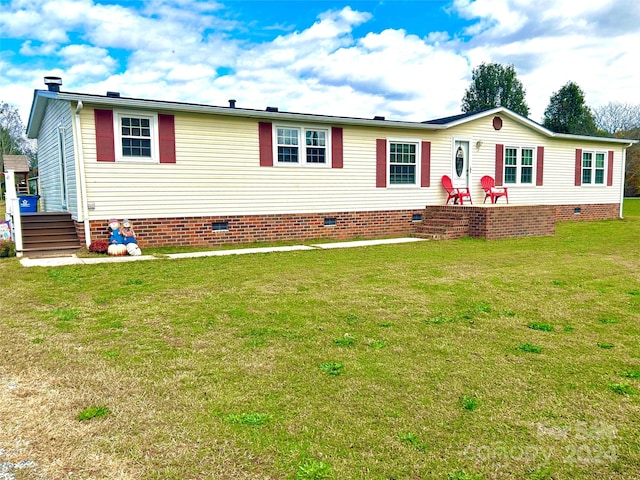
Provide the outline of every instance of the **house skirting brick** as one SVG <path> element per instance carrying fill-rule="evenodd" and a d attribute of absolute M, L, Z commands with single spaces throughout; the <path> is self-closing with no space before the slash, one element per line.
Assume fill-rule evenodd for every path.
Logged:
<path fill-rule="evenodd" d="M 489 208 L 476 208 L 471 216 L 469 224 L 469 236 L 477 238 L 485 238 L 489 240 L 535 236 L 546 236 L 555 234 L 555 208 L 551 206 L 500 206 Z"/>
<path fill-rule="evenodd" d="M 585 204 L 581 205 L 539 206 L 513 205 L 479 206 L 430 206 L 423 210 L 378 211 L 364 212 L 332 212 L 326 213 L 231 216 L 149 218 L 131 218 L 140 247 L 165 246 L 212 246 L 258 242 L 299 241 L 318 239 L 344 240 L 358 238 L 375 238 L 412 235 L 420 230 L 421 222 L 415 219 L 416 215 L 424 216 L 426 223 L 435 210 L 441 215 L 447 211 L 458 212 L 463 208 L 469 227 L 461 228 L 453 235 L 445 235 L 440 238 L 457 238 L 464 236 L 493 239 L 551 235 L 555 234 L 555 222 L 571 220 L 585 221 L 618 218 L 620 204 Z M 108 220 L 91 220 L 90 227 L 92 240 L 109 239 Z M 84 245 L 84 228 L 81 222 L 76 222 L 76 228 L 79 239 Z"/>
<path fill-rule="evenodd" d="M 301 241 L 315 239 L 330 239 L 341 240 L 357 238 L 375 238 L 412 235 L 414 225 L 413 214 L 422 214 L 424 210 L 403 210 L 398 211 L 344 212 L 332 212 L 328 213 L 228 216 L 153 218 L 130 218 L 133 225 L 138 243 L 141 247 L 162 246 L 211 246 L 260 242 L 291 241 Z M 91 236 L 92 240 L 109 239 L 108 220 L 90 221 Z M 214 231 L 214 223 L 218 229 Z"/>
<path fill-rule="evenodd" d="M 555 215 L 557 221 L 587 221 L 611 219 L 619 218 L 620 208 L 620 203 L 615 204 L 591 204 L 569 205 L 561 205 L 555 206 L 556 211 Z"/>
<path fill-rule="evenodd" d="M 509 205 L 504 204 L 486 206 L 466 205 L 430 206 L 426 207 L 425 224 L 431 219 L 437 218 L 439 232 L 433 236 L 437 238 L 452 239 L 467 236 L 491 240 L 495 239 L 553 235 L 555 231 L 555 224 L 559 221 L 583 221 L 613 219 L 619 217 L 619 204 L 548 205 Z M 450 226 L 442 220 L 448 216 L 457 220 Z M 426 232 L 431 231 L 423 226 L 420 230 Z"/>

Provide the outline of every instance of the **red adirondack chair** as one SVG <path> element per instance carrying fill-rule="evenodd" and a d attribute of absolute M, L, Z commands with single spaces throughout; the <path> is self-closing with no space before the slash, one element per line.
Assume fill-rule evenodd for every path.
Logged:
<path fill-rule="evenodd" d="M 454 199 L 454 204 L 458 204 L 463 205 L 464 201 L 464 198 L 468 198 L 470 203 L 472 203 L 470 191 L 469 191 L 468 187 L 460 188 L 453 188 L 451 177 L 444 175 L 441 180 L 442 184 L 446 191 L 448 196 L 445 205 L 452 199 Z"/>
<path fill-rule="evenodd" d="M 485 203 L 487 198 L 490 198 L 492 204 L 497 202 L 498 198 L 505 197 L 506 203 L 508 203 L 508 189 L 505 187 L 495 187 L 495 180 L 490 176 L 483 176 L 480 180 L 483 189 L 485 193 L 485 197 L 483 203 Z"/>

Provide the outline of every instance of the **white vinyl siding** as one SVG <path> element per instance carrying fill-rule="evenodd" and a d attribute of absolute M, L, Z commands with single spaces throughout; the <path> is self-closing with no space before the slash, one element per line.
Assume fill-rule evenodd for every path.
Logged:
<path fill-rule="evenodd" d="M 77 186 L 72 119 L 72 109 L 70 103 L 65 101 L 49 100 L 39 133 L 38 139 L 38 158 L 40 206 L 40 210 L 48 212 L 69 211 L 74 218 L 78 218 Z M 66 177 L 66 197 L 62 187 L 62 177 Z M 64 173 L 61 169 L 60 157 L 62 153 L 64 157 Z"/>
<path fill-rule="evenodd" d="M 435 132 L 431 137 L 431 185 L 439 184 L 441 176 L 451 172 L 451 138 L 464 137 L 471 139 L 470 152 L 473 168 L 470 180 L 470 188 L 474 204 L 481 204 L 484 194 L 480 184 L 480 176 L 489 175 L 495 178 L 496 166 L 496 144 L 507 146 L 526 146 L 533 149 L 533 178 L 531 184 L 520 184 L 509 189 L 509 204 L 549 205 L 600 204 L 619 204 L 623 179 L 621 173 L 623 157 L 621 144 L 601 142 L 597 139 L 586 143 L 580 139 L 558 139 L 548 137 L 501 114 L 503 121 L 503 128 L 498 132 L 493 129 L 491 119 L 484 118 L 446 130 Z M 575 152 L 577 148 L 586 151 L 613 151 L 613 186 L 597 190 L 597 197 L 593 195 L 594 189 L 574 187 L 575 169 Z M 537 169 L 537 147 L 544 147 L 543 184 L 536 187 Z M 605 186 L 607 181 L 608 164 L 605 155 L 604 172 Z M 443 194 L 442 204 L 446 198 Z"/>
<path fill-rule="evenodd" d="M 274 123 L 274 168 L 260 167 L 259 154 L 258 121 L 254 119 L 197 114 L 175 113 L 176 164 L 160 164 L 96 161 L 94 112 L 91 106 L 86 105 L 81 114 L 83 133 L 88 199 L 96 207 L 89 212 L 94 219 L 184 217 L 223 215 L 245 215 L 423 209 L 425 205 L 443 205 L 446 198 L 440 177 L 451 172 L 452 138 L 469 138 L 473 170 L 470 183 L 474 204 L 482 203 L 481 175 L 495 175 L 495 144 L 516 145 L 540 145 L 545 147 L 544 186 L 535 188 L 535 166 L 532 185 L 522 185 L 509 192 L 510 204 L 537 204 L 619 203 L 621 148 L 610 144 L 597 144 L 596 150 L 615 149 L 614 188 L 598 189 L 597 199 L 592 196 L 593 189 L 574 188 L 575 149 L 584 148 L 584 143 L 550 139 L 505 117 L 503 129 L 496 133 L 486 118 L 446 130 L 423 131 L 411 129 L 343 125 L 343 168 L 329 168 L 331 147 L 327 145 L 327 168 L 277 168 L 275 130 L 279 125 Z M 417 143 L 417 154 L 421 151 L 419 142 L 431 142 L 431 186 L 427 188 L 376 188 L 376 139 L 387 138 L 387 149 L 391 141 L 411 139 Z M 317 125 L 318 129 L 327 131 L 327 144 L 331 139 L 331 126 Z M 416 170 L 416 183 L 420 183 L 420 174 Z M 298 141 L 307 140 L 301 134 Z"/>

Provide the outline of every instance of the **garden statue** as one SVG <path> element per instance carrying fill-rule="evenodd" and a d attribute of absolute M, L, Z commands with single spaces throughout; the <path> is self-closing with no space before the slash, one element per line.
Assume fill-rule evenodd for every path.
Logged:
<path fill-rule="evenodd" d="M 120 232 L 123 237 L 123 242 L 126 246 L 126 249 L 129 254 L 135 256 L 141 255 L 141 250 L 138 245 L 135 237 L 135 233 L 129 220 L 124 218 Z"/>
<path fill-rule="evenodd" d="M 124 238 L 121 232 L 119 221 L 115 219 L 111 219 L 109 222 L 110 237 L 109 242 L 110 244 L 107 251 L 108 255 L 113 256 L 119 256 L 126 255 L 127 251 L 126 247 L 124 244 Z"/>

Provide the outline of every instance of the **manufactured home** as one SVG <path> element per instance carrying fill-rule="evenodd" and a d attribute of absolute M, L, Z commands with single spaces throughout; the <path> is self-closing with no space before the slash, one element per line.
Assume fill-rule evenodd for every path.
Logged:
<path fill-rule="evenodd" d="M 621 217 L 626 148 L 631 140 L 558 134 L 503 107 L 422 122 L 397 121 L 379 117 L 369 119 L 286 112 L 272 106 L 262 110 L 237 107 L 234 99 L 226 107 L 125 97 L 114 91 L 101 95 L 62 91 L 59 77 L 47 77 L 48 89 L 35 91 L 27 132 L 29 138 L 38 139 L 40 213 L 67 212 L 76 227 L 79 243 L 89 245 L 92 240 L 105 239 L 109 218 L 130 219 L 135 227 L 140 245 L 212 245 L 282 240 L 366 238 L 407 235 L 453 238 L 466 235 L 491 238 L 552 234 L 557 220 L 595 220 Z M 443 175 L 452 178 L 454 188 L 468 188 L 472 202 L 445 205 L 448 195 L 442 184 Z M 508 203 L 499 197 L 495 205 L 486 199 L 480 180 L 484 176 L 492 177 L 497 187 L 508 188 Z"/>

